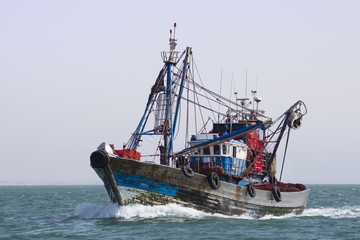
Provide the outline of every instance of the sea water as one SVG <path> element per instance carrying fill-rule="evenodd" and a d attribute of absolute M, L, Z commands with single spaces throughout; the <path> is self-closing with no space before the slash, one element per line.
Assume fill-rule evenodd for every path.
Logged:
<path fill-rule="evenodd" d="M 279 217 L 268 215 L 258 219 L 248 215 L 232 216 L 215 215 L 174 204 L 169 204 L 165 206 L 145 206 L 137 204 L 121 207 L 111 203 L 103 186 L 88 186 L 0 186 L 0 239 L 161 239 L 360 239 L 360 185 L 309 185 L 311 192 L 307 207 L 303 214 L 299 216 L 291 214 Z"/>

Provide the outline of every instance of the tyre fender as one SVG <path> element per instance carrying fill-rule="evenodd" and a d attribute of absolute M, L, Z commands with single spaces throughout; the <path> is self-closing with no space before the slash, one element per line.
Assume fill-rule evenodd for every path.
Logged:
<path fill-rule="evenodd" d="M 212 189 L 219 189 L 220 187 L 220 178 L 216 172 L 211 172 L 210 174 L 209 172 L 208 178 L 209 184 Z"/>
<path fill-rule="evenodd" d="M 280 202 L 282 200 L 281 195 L 281 193 L 279 189 L 275 186 L 274 188 L 273 186 L 272 193 L 272 194 L 274 198 L 276 201 L 276 202 Z"/>
<path fill-rule="evenodd" d="M 96 150 L 98 151 L 93 152 L 90 157 L 90 162 L 92 167 L 95 168 L 103 168 L 107 165 L 109 161 L 109 157 L 107 153 L 105 151 L 101 150 Z"/>
<path fill-rule="evenodd" d="M 256 196 L 256 191 L 254 187 L 252 186 L 254 185 L 248 184 L 247 187 L 247 192 L 249 196 L 253 198 L 254 197 Z"/>
<path fill-rule="evenodd" d="M 183 165 L 182 170 L 185 176 L 189 177 L 190 178 L 194 176 L 194 172 L 193 169 L 188 166 L 184 166 Z"/>

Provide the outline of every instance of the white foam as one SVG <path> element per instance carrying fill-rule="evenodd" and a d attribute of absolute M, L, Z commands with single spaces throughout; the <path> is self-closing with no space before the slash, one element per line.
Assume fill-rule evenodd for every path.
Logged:
<path fill-rule="evenodd" d="M 199 219 L 207 217 L 232 218 L 246 220 L 256 220 L 285 219 L 290 218 L 313 217 L 344 218 L 355 218 L 360 217 L 360 206 L 335 208 L 306 208 L 302 215 L 296 215 L 291 213 L 280 216 L 266 215 L 260 218 L 250 214 L 245 214 L 238 216 L 229 216 L 218 214 L 212 214 L 203 212 L 192 208 L 186 207 L 176 204 L 171 204 L 156 206 L 149 206 L 138 204 L 132 204 L 125 206 L 120 206 L 116 204 L 113 204 L 105 206 L 94 204 L 85 203 L 78 206 L 75 211 L 76 215 L 83 219 L 112 218 L 119 218 L 128 220 L 135 219 L 149 219 L 161 217 L 174 217 L 195 219 Z"/>
<path fill-rule="evenodd" d="M 186 207 L 176 204 L 171 204 L 155 206 L 148 206 L 137 204 L 134 204 L 123 207 L 120 207 L 115 215 L 120 218 L 128 219 L 136 217 L 145 218 L 167 217 L 171 216 L 176 217 L 196 218 L 200 218 L 211 215 L 200 211 L 196 210 L 192 208 Z"/>
<path fill-rule="evenodd" d="M 355 206 L 351 207 L 345 206 L 346 207 L 336 208 L 313 208 L 305 209 L 304 214 L 303 212 L 302 216 L 312 217 L 316 216 L 320 216 L 332 218 L 355 218 L 360 217 L 360 206 Z"/>
<path fill-rule="evenodd" d="M 260 218 L 260 220 L 279 219 L 295 218 L 310 217 L 324 217 L 337 219 L 346 218 L 355 218 L 360 217 L 360 206 L 352 206 L 354 207 L 350 207 L 330 208 L 332 207 L 326 208 L 309 208 L 305 209 L 303 213 L 301 215 L 297 215 L 293 213 L 286 214 L 282 216 L 280 216 L 266 215 Z"/>
<path fill-rule="evenodd" d="M 184 207 L 180 205 L 176 204 L 171 204 L 156 206 L 149 206 L 138 204 L 132 204 L 125 206 L 120 206 L 116 204 L 112 204 L 107 206 L 103 206 L 94 204 L 85 203 L 80 205 L 76 208 L 75 212 L 79 217 L 83 219 L 102 218 L 120 218 L 124 219 L 141 218 L 146 219 L 150 218 L 165 217 L 181 217 L 197 219 L 198 218 L 202 218 L 208 216 L 212 215 L 201 211 L 196 210 L 192 208 Z"/>

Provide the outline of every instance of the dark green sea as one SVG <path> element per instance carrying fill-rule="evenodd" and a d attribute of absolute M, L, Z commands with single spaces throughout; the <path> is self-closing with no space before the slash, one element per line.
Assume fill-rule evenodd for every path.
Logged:
<path fill-rule="evenodd" d="M 255 219 L 250 216 L 238 216 L 232 217 L 213 215 L 173 204 L 153 207 L 140 205 L 132 205 L 120 207 L 111 203 L 103 186 L 0 186 L 0 239 L 360 239 L 360 185 L 309 185 L 311 192 L 307 208 L 301 216 L 290 214 L 282 217 L 266 216 L 260 219 Z"/>

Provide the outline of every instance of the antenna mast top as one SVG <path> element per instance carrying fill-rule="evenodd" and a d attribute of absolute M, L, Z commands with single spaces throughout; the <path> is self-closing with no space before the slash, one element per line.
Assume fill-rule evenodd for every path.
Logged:
<path fill-rule="evenodd" d="M 170 40 L 169 38 L 170 51 L 174 51 L 176 47 L 177 43 L 176 44 L 177 39 L 175 38 L 176 24 L 177 23 L 174 23 L 174 27 L 173 30 L 174 28 L 173 32 L 171 28 L 170 31 Z"/>
<path fill-rule="evenodd" d="M 161 53 L 163 61 L 166 63 L 166 62 L 171 63 L 176 63 L 178 56 L 178 52 L 176 51 L 175 50 L 177 43 L 176 44 L 177 39 L 175 37 L 176 23 L 174 23 L 174 28 L 172 29 L 170 29 L 170 36 L 169 40 L 170 50 L 168 53 L 166 52 L 165 51 Z"/>

